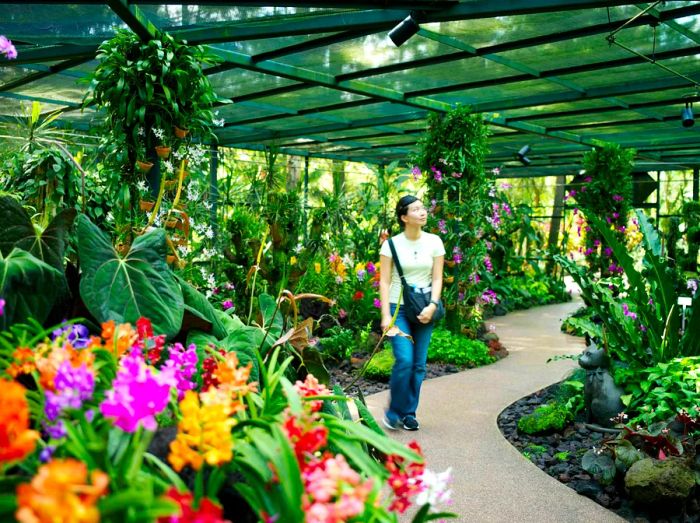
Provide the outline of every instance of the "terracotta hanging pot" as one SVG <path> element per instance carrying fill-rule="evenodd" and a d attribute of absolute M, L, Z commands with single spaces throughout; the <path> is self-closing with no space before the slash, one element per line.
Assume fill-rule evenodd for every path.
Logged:
<path fill-rule="evenodd" d="M 183 129 L 177 126 L 174 126 L 174 133 L 178 139 L 182 139 L 186 137 L 189 132 L 189 130 L 187 129 Z"/>
<path fill-rule="evenodd" d="M 147 212 L 152 210 L 156 202 L 144 200 L 140 200 L 139 205 L 140 210 L 145 211 Z"/>
<path fill-rule="evenodd" d="M 444 262 L 446 266 L 451 268 L 455 266 L 456 264 L 456 262 L 452 260 L 445 260 L 445 262 Z"/>
<path fill-rule="evenodd" d="M 153 163 L 147 161 L 137 160 L 136 163 L 137 167 L 141 172 L 146 173 L 153 167 Z"/>
<path fill-rule="evenodd" d="M 167 146 L 156 146 L 155 149 L 158 156 L 162 159 L 167 159 L 170 154 L 171 150 L 171 147 Z"/>
<path fill-rule="evenodd" d="M 446 276 L 448 277 L 444 277 L 444 282 L 449 284 L 454 282 L 454 276 Z"/>

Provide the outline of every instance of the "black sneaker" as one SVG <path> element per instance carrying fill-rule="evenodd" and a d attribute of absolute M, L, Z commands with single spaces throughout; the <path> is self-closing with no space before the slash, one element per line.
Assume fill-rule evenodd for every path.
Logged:
<path fill-rule="evenodd" d="M 405 416 L 403 419 L 403 428 L 406 430 L 411 431 L 415 431 L 419 429 L 420 427 L 419 423 L 415 417 L 410 415 L 409 416 Z"/>

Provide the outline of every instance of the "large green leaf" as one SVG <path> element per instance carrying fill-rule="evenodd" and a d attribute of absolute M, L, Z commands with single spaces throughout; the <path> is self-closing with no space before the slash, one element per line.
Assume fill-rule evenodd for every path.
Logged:
<path fill-rule="evenodd" d="M 251 362 L 252 364 L 249 380 L 253 382 L 259 381 L 259 363 L 255 353 L 257 346 L 253 343 L 257 337 L 254 333 L 257 329 L 246 327 L 237 334 L 233 333 L 223 340 L 218 340 L 214 335 L 194 330 L 189 332 L 187 338 L 187 345 L 194 343 L 197 347 L 197 352 L 200 358 L 208 357 L 206 347 L 211 345 L 226 352 L 236 351 L 240 366 L 244 366 Z"/>
<path fill-rule="evenodd" d="M 217 314 L 215 309 L 203 294 L 179 277 L 175 276 L 180 285 L 182 292 L 185 305 L 189 311 L 211 324 L 212 334 L 218 339 L 222 339 L 227 336 L 227 330 Z"/>
<path fill-rule="evenodd" d="M 64 264 L 63 259 L 67 241 L 68 232 L 76 216 L 76 211 L 72 209 L 65 209 L 57 214 L 46 229 L 42 231 L 34 226 L 30 217 L 20 203 L 8 196 L 0 196 L 0 222 L 2 226 L 0 233 L 0 252 L 6 257 L 15 246 L 31 253 L 36 257 L 62 272 Z"/>
<path fill-rule="evenodd" d="M 266 294 L 261 294 L 259 297 L 259 304 L 263 319 L 263 325 L 260 326 L 269 331 L 268 338 L 275 340 L 281 336 L 283 327 L 283 319 L 275 300 L 273 296 Z"/>
<path fill-rule="evenodd" d="M 23 322 L 32 317 L 41 323 L 45 321 L 61 289 L 65 278 L 63 273 L 52 267 L 24 250 L 15 247 L 6 258 L 0 254 L 0 296 L 6 301 L 3 314 L 0 318 L 0 331 L 15 323 Z"/>
<path fill-rule="evenodd" d="M 123 258 L 116 252 L 106 235 L 85 216 L 81 215 L 77 218 L 78 248 L 83 273 L 80 284 L 81 297 L 90 312 L 101 322 L 109 320 L 134 323 L 142 316 L 150 319 L 156 332 L 172 337 L 179 332 L 183 318 L 184 300 L 180 285 L 165 261 L 166 249 L 166 237 L 163 229 L 156 229 L 136 238 L 127 255 Z"/>

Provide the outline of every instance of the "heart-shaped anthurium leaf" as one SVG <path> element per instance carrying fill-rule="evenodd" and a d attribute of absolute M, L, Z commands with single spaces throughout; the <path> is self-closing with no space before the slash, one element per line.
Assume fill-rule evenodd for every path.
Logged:
<path fill-rule="evenodd" d="M 0 331 L 15 323 L 24 322 L 31 317 L 42 323 L 45 321 L 62 287 L 61 284 L 64 280 L 64 274 L 40 260 L 28 252 L 15 247 L 5 258 L 0 253 L 0 298 L 5 300 L 4 310 L 0 318 Z"/>
<path fill-rule="evenodd" d="M 134 324 L 142 316 L 151 319 L 155 333 L 164 334 L 171 338 L 179 332 L 183 317 L 183 295 L 177 279 L 165 262 L 166 250 L 166 238 L 164 229 L 156 229 L 136 238 L 127 254 L 123 258 L 118 254 L 105 234 L 84 215 L 80 215 L 77 220 L 78 245 L 82 274 L 80 285 L 80 294 L 89 311 L 101 322 L 109 320 Z"/>
<path fill-rule="evenodd" d="M 0 196 L 0 223 L 3 227 L 0 231 L 0 251 L 5 257 L 16 247 L 29 252 L 36 257 L 62 272 L 64 268 L 63 260 L 68 237 L 68 233 L 76 217 L 76 209 L 65 209 L 58 213 L 47 227 L 43 230 L 34 226 L 30 217 L 19 202 L 8 196 Z"/>

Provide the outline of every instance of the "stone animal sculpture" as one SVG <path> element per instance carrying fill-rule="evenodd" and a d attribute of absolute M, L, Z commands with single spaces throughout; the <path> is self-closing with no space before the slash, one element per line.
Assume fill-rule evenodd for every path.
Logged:
<path fill-rule="evenodd" d="M 591 339 L 587 337 L 587 345 L 579 360 L 579 365 L 586 370 L 586 378 L 584 386 L 584 400 L 586 412 L 586 419 L 588 423 L 595 423 L 603 427 L 611 427 L 615 424 L 610 420 L 625 410 L 621 398 L 625 391 L 616 385 L 609 370 L 610 360 L 605 350 L 594 343 Z"/>

